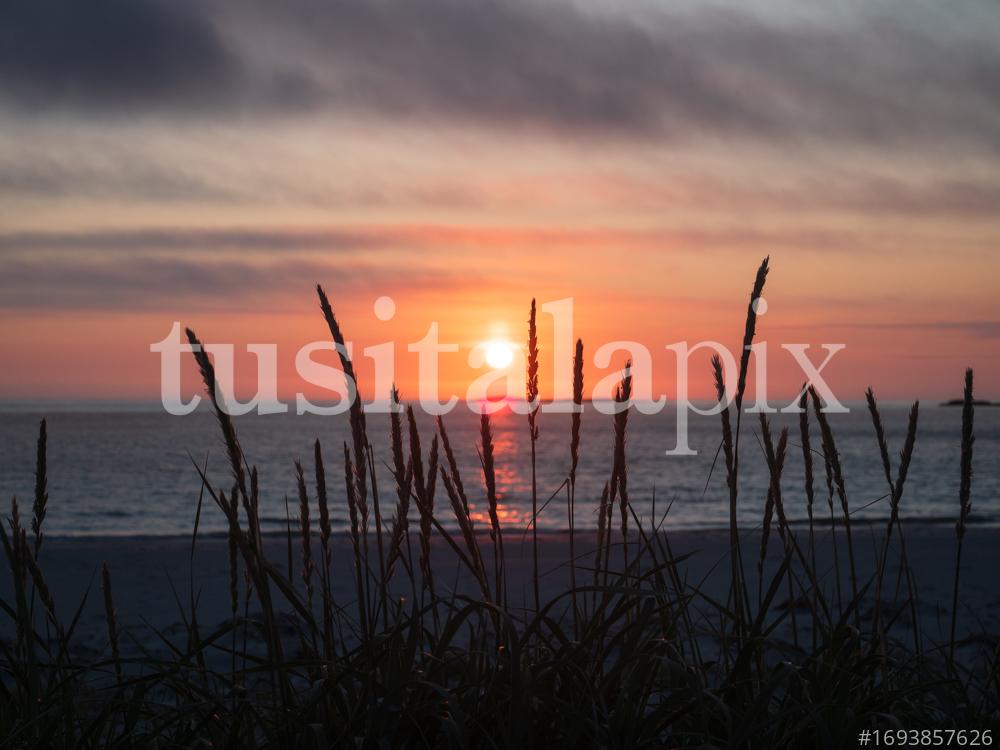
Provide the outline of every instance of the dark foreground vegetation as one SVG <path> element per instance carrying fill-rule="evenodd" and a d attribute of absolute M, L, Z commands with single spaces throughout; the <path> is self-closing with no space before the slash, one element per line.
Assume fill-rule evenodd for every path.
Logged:
<path fill-rule="evenodd" d="M 374 426 L 356 400 L 350 411 L 352 442 L 325 453 L 317 441 L 311 467 L 295 466 L 299 496 L 294 565 L 266 556 L 259 520 L 257 473 L 241 450 L 234 424 L 220 406 L 212 362 L 197 346 L 194 354 L 218 417 L 231 471 L 223 487 L 205 477 L 197 511 L 222 513 L 229 525 L 230 590 L 200 593 L 229 598 L 231 618 L 209 629 L 198 621 L 197 592 L 176 595 L 183 636 L 159 634 L 170 655 L 124 656 L 110 569 L 101 571 L 108 644 L 100 658 L 81 657 L 73 647 L 77 616 L 60 619 L 45 577 L 46 439 L 44 422 L 39 439 L 36 491 L 30 519 L 22 519 L 15 501 L 1 537 L 13 580 L 13 601 L 0 601 L 11 638 L 0 645 L 0 734 L 4 747 L 299 748 L 856 747 L 860 729 L 992 729 L 1000 719 L 1000 652 L 994 638 L 972 658 L 956 656 L 962 545 L 970 512 L 973 440 L 972 372 L 966 372 L 960 466 L 956 471 L 956 551 L 949 641 L 936 643 L 920 632 L 919 617 L 904 615 L 917 604 L 903 528 L 906 482 L 919 422 L 915 403 L 898 460 L 892 461 L 874 395 L 868 394 L 876 448 L 884 465 L 888 513 L 874 569 L 858 569 L 851 530 L 851 509 L 832 431 L 815 392 L 804 390 L 798 431 L 775 434 L 764 416 L 754 426 L 771 476 L 762 523 L 751 547 L 736 521 L 740 481 L 743 404 L 749 353 L 745 347 L 736 384 L 726 384 L 719 361 L 712 363 L 718 396 L 732 405 L 721 412 L 719 470 L 726 472 L 731 514 L 728 597 L 716 599 L 687 577 L 660 519 L 642 521 L 631 509 L 626 442 L 632 377 L 626 367 L 615 398 L 623 408 L 612 418 L 613 468 L 601 495 L 597 536 L 572 529 L 580 439 L 579 414 L 568 436 L 566 480 L 553 496 L 569 518 L 568 589 L 555 598 L 541 597 L 536 549 L 527 599 L 512 596 L 496 487 L 496 468 L 490 420 L 481 418 L 481 476 L 461 476 L 443 420 L 433 436 L 421 435 L 411 408 L 391 414 L 386 426 Z M 332 565 L 328 482 L 346 482 L 353 560 Z M 841 530 L 833 537 L 838 571 L 817 570 L 817 527 L 832 524 Z M 470 584 L 462 591 L 436 578 L 431 554 L 450 554 Z M 791 489 L 781 483 L 785 458 L 800 449 L 806 466 L 805 486 Z M 528 342 L 527 396 L 536 403 L 538 354 L 532 305 Z M 757 327 L 754 305 L 768 274 L 765 259 L 753 285 L 743 344 L 751 344 Z M 791 526 L 785 516 L 785 497 L 807 502 L 809 526 Z M 391 432 L 391 456 L 374 456 L 367 437 L 374 428 Z M 317 292 L 333 340 L 343 346 L 344 336 L 322 289 Z M 351 578 L 354 597 L 334 601 L 331 578 Z M 583 345 L 577 342 L 574 397 L 581 404 Z M 378 488 L 375 469 L 384 462 L 391 467 L 396 486 Z M 535 412 L 526 419 L 525 438 L 535 443 L 540 425 Z M 901 560 L 899 581 L 885 576 L 889 555 Z M 489 513 L 480 519 L 469 509 L 472 496 Z M 353 378 L 352 363 L 341 345 L 342 367 Z"/>

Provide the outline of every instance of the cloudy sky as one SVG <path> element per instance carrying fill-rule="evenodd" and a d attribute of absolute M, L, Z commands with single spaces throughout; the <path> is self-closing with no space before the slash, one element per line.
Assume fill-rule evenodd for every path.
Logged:
<path fill-rule="evenodd" d="M 954 396 L 966 365 L 976 366 L 983 389 L 997 382 L 1000 369 L 1000 8 L 994 0 L 739 3 L 426 0 L 421 2 L 213 0 L 7 0 L 0 9 L 0 316 L 0 397 L 151 398 L 158 394 L 159 363 L 149 349 L 177 319 L 211 341 L 279 343 L 282 392 L 298 390 L 291 366 L 297 346 L 325 335 L 311 290 L 318 281 L 327 288 L 350 336 L 362 346 L 395 339 L 404 397 L 414 381 L 405 346 L 438 320 L 443 338 L 469 346 L 494 334 L 520 338 L 529 301 L 574 297 L 577 333 L 592 343 L 635 338 L 656 351 L 657 384 L 671 388 L 673 364 L 662 345 L 710 338 L 737 345 L 753 271 L 766 254 L 773 260 L 761 335 L 771 342 L 847 343 L 827 372 L 846 398 L 858 398 L 869 383 L 887 398 Z M 397 318 L 380 323 L 371 308 L 380 294 L 396 299 Z M 775 387 L 792 392 L 800 374 L 775 362 Z M 463 355 L 444 368 L 446 382 L 467 379 Z"/>

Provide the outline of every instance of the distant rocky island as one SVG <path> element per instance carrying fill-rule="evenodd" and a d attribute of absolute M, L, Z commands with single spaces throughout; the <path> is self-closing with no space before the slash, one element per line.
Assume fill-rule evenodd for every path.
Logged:
<path fill-rule="evenodd" d="M 973 400 L 972 405 L 978 407 L 996 407 L 1000 406 L 1000 402 L 985 400 Z M 958 399 L 954 399 L 942 402 L 941 406 L 964 406 L 964 400 L 960 398 Z"/>

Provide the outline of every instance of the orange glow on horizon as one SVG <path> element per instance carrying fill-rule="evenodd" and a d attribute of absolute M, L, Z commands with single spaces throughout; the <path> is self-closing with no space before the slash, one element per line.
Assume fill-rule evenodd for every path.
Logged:
<path fill-rule="evenodd" d="M 573 297 L 573 338 L 584 338 L 586 388 L 622 367 L 628 353 L 616 352 L 608 368 L 597 368 L 592 360 L 599 345 L 622 340 L 638 341 L 652 352 L 654 392 L 674 394 L 676 359 L 664 346 L 679 341 L 717 341 L 737 351 L 742 335 L 748 290 L 759 258 L 747 256 L 724 266 L 686 254 L 633 254 L 624 268 L 607 267 L 606 252 L 569 265 L 569 256 L 511 249 L 502 271 L 484 271 L 491 265 L 482 257 L 425 255 L 407 276 L 381 285 L 381 270 L 368 285 L 341 284 L 336 273 L 322 279 L 353 352 L 363 398 L 373 401 L 373 365 L 364 348 L 393 341 L 396 382 L 405 401 L 418 399 L 417 357 L 406 345 L 422 340 L 432 323 L 439 323 L 440 341 L 459 345 L 459 351 L 440 355 L 439 395 L 463 397 L 469 385 L 482 372 L 469 364 L 470 351 L 485 341 L 500 341 L 523 353 L 530 299 L 539 300 L 540 386 L 542 399 L 567 398 L 569 383 L 554 383 L 555 343 L 552 316 L 540 311 L 544 303 Z M 987 323 L 996 318 L 988 273 L 919 255 L 903 270 L 871 260 L 864 275 L 815 255 L 775 254 L 765 293 L 769 311 L 759 319 L 757 341 L 773 342 L 768 389 L 778 398 L 793 397 L 801 383 L 801 371 L 779 350 L 780 343 L 847 343 L 825 374 L 845 399 L 859 399 L 870 384 L 885 398 L 952 398 L 965 366 L 975 366 L 983 384 L 1000 382 L 1000 359 Z M 0 374 L 0 398 L 83 398 L 156 400 L 159 394 L 159 360 L 148 347 L 165 336 L 174 320 L 193 328 L 206 343 L 231 342 L 236 350 L 237 397 L 244 398 L 256 388 L 256 360 L 245 351 L 249 343 L 272 343 L 278 346 L 278 394 L 288 404 L 299 390 L 317 401 L 330 393 L 302 382 L 294 368 L 295 353 L 306 343 L 330 339 L 308 284 L 276 286 L 270 298 L 233 297 L 223 305 L 210 297 L 147 309 L 45 310 L 5 313 L 6 325 L 0 329 L 0 346 L 17 353 Z M 707 352 L 691 359 L 691 397 L 713 397 Z M 886 298 L 878 285 L 887 273 L 900 273 L 914 291 L 904 299 Z M 185 394 L 202 392 L 192 360 L 184 368 Z M 385 295 L 394 301 L 394 314 L 384 321 L 374 311 L 375 301 Z M 1000 260 L 991 255 L 980 264 L 1000 271 Z M 982 328 L 964 327 L 962 321 L 984 321 Z M 338 359 L 316 356 L 334 367 Z M 481 270 L 476 277 L 458 271 Z M 523 397 L 521 388 L 506 397 Z"/>

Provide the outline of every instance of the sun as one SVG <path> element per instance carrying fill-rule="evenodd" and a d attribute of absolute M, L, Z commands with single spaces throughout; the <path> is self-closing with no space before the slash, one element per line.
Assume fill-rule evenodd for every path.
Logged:
<path fill-rule="evenodd" d="M 495 369 L 505 369 L 511 365 L 514 356 L 513 347 L 509 342 L 497 340 L 484 343 L 486 364 Z"/>

